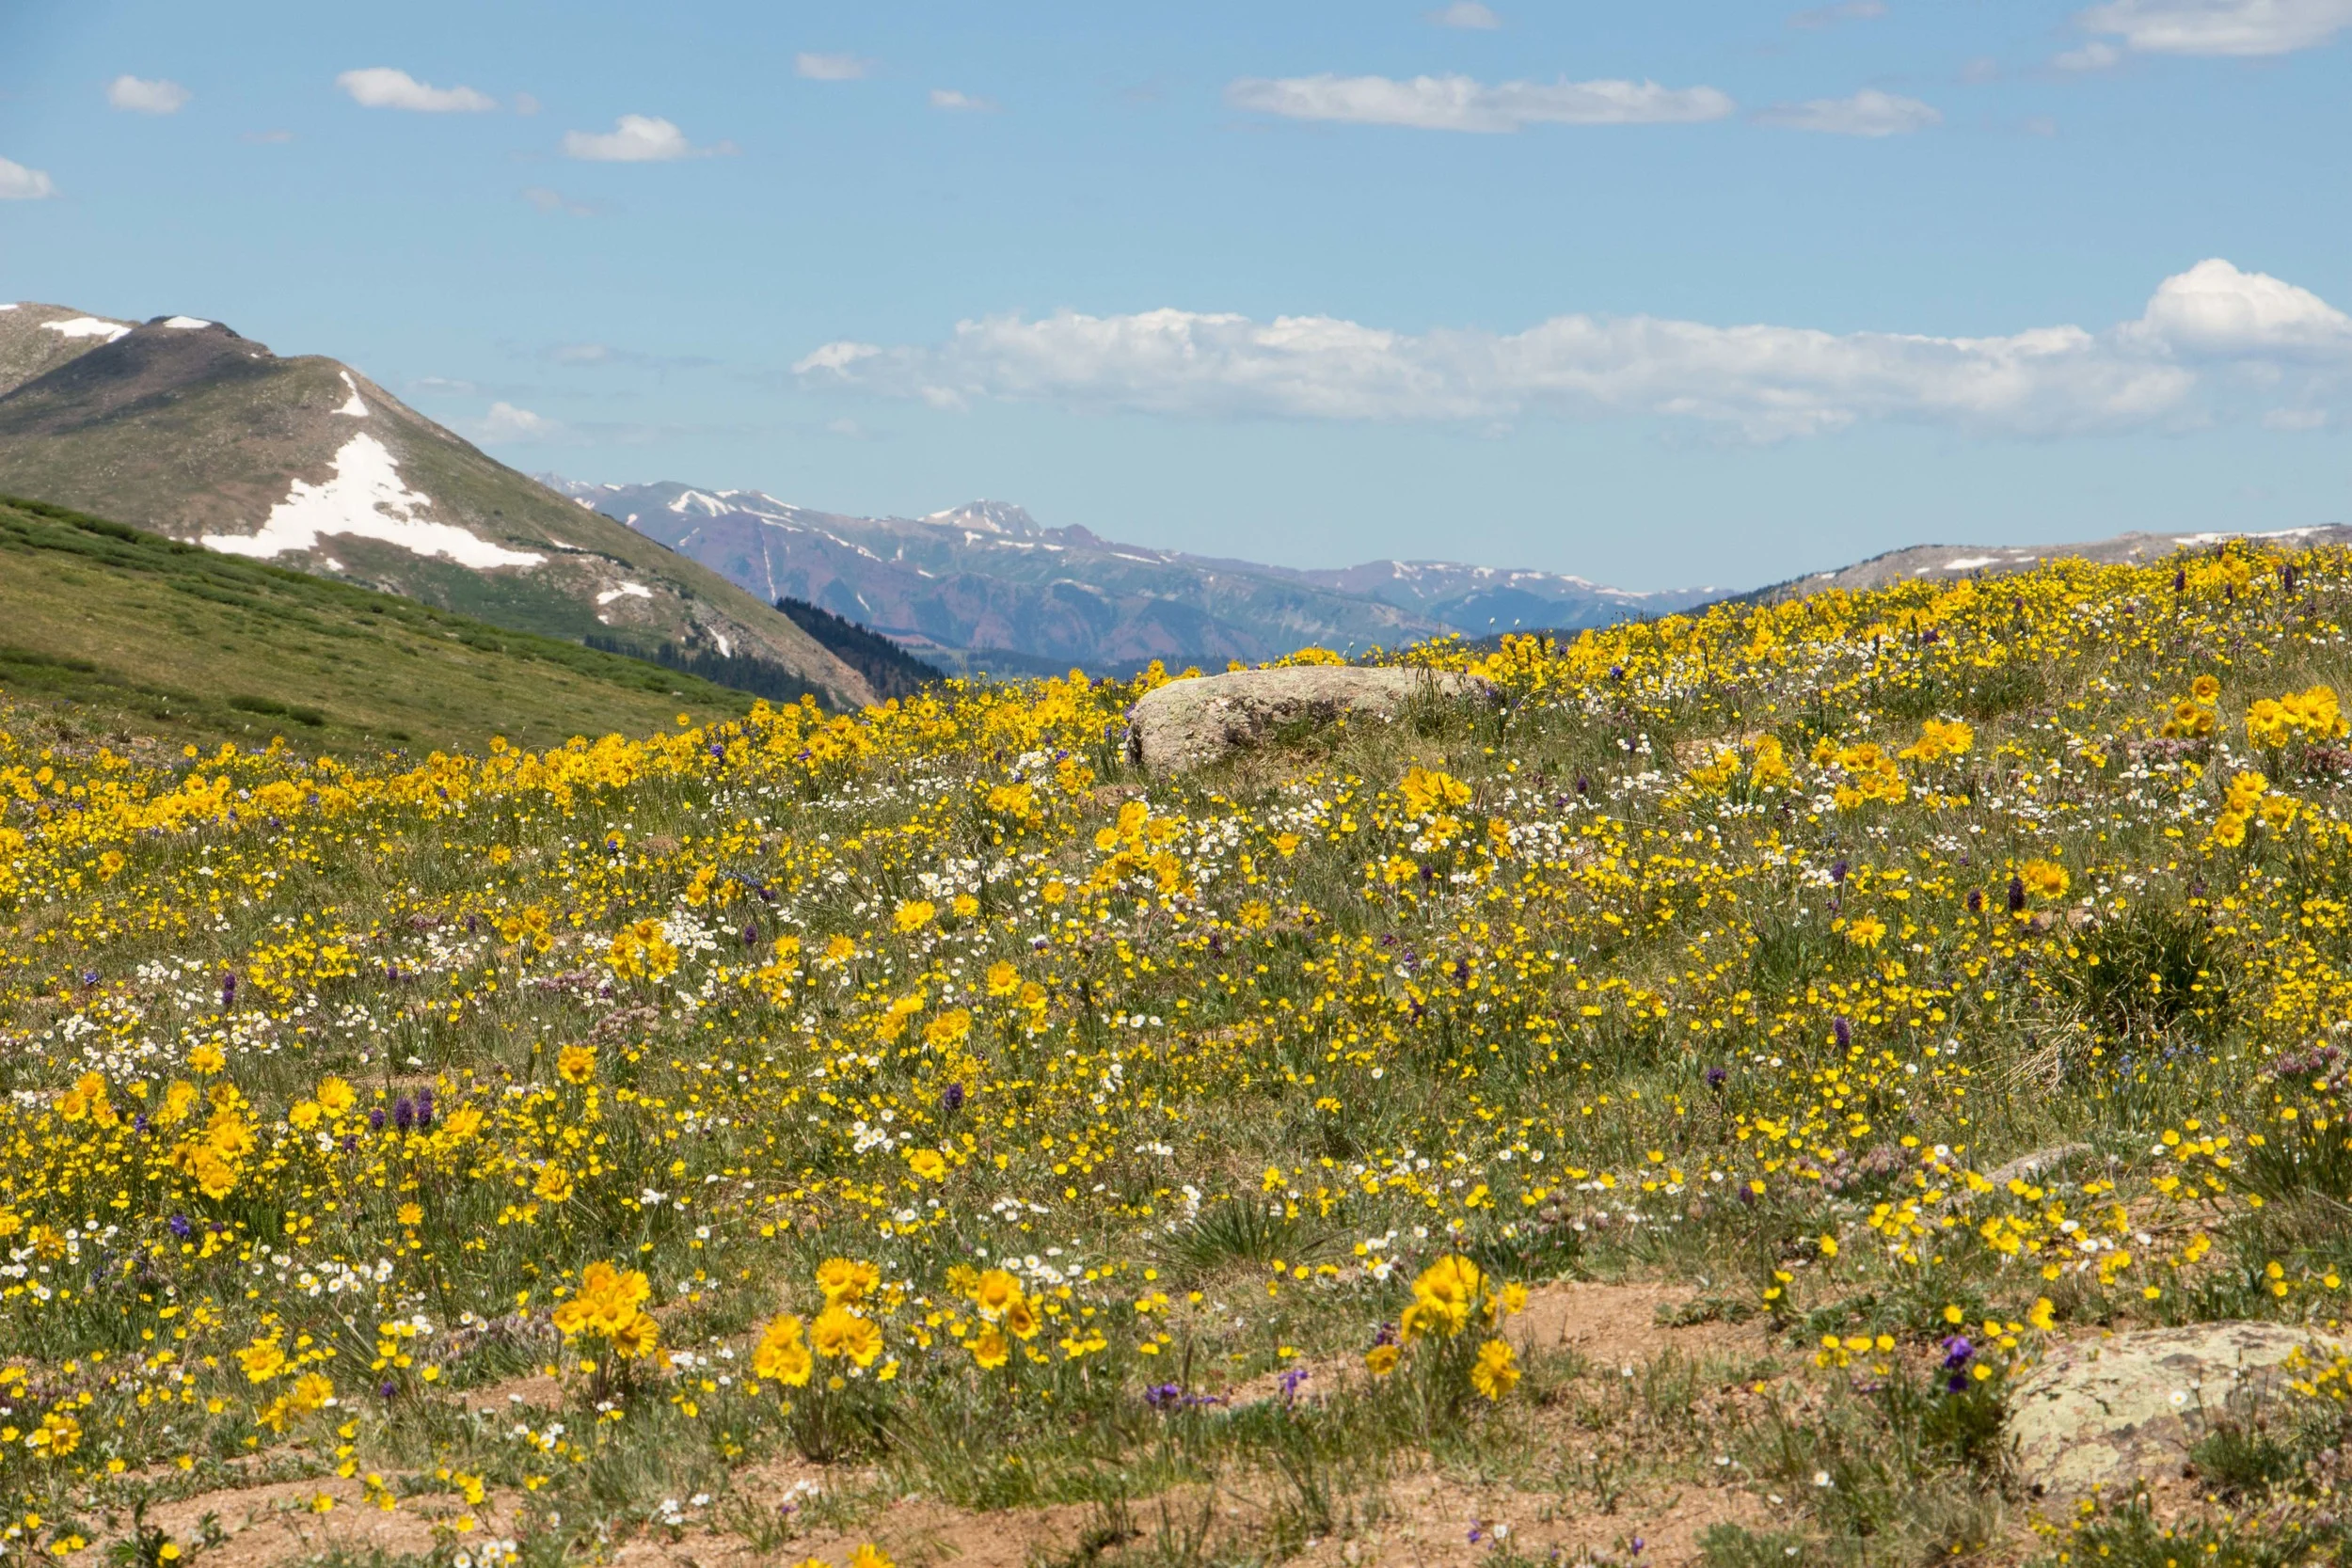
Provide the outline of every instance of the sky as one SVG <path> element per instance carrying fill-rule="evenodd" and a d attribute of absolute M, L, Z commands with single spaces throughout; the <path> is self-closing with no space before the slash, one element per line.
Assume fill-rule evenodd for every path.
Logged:
<path fill-rule="evenodd" d="M 599 481 L 748 487 L 836 513 L 914 515 L 986 496 L 1117 539 L 1299 566 L 1401 556 L 1565 571 L 1631 588 L 1760 584 L 1917 542 L 2033 544 L 2148 531 L 2279 530 L 2352 517 L 2352 0 L 1848 0 L 1814 8 L 1703 3 L 990 4 L 283 4 L 0 0 L 0 294 L 131 319 L 182 313 L 219 320 L 280 352 L 333 355 L 515 467 Z"/>

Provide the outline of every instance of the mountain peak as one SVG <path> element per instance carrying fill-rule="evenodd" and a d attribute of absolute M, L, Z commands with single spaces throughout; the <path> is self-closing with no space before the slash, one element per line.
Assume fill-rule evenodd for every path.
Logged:
<path fill-rule="evenodd" d="M 321 356 L 283 356 L 212 320 L 179 314 L 132 323 L 23 301 L 0 312 L 0 490 L 80 509 L 210 547 L 454 608 L 521 631 L 624 642 L 630 652 L 668 647 L 723 661 L 735 678 L 822 690 L 843 704 L 870 700 L 865 678 L 771 605 L 593 510 L 568 504 L 434 423 L 351 368 Z"/>
<path fill-rule="evenodd" d="M 1016 504 L 977 499 L 960 506 L 925 515 L 919 520 L 928 524 L 1016 537 L 1033 537 L 1045 531 L 1024 508 Z"/>

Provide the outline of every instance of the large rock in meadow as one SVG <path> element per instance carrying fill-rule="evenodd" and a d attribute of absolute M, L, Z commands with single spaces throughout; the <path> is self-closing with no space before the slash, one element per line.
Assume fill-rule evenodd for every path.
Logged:
<path fill-rule="evenodd" d="M 2131 1332 L 2059 1347 L 2022 1379 L 2011 1394 L 2010 1422 L 2022 1478 L 2047 1496 L 2080 1497 L 2098 1487 L 2124 1490 L 2141 1479 L 2178 1478 L 2192 1448 L 2224 1413 L 2242 1418 L 2260 1402 L 2284 1398 L 2298 1357 L 2322 1366 L 2342 1348 L 2338 1342 L 2286 1324 L 2235 1321 Z"/>
<path fill-rule="evenodd" d="M 1270 731 L 1300 721 L 1329 725 L 1346 715 L 1391 719 L 1416 697 L 1492 699 L 1493 687 L 1479 678 L 1455 673 L 1392 667 L 1303 666 L 1232 673 L 1172 682 L 1146 694 L 1133 708 L 1128 741 L 1131 757 L 1152 772 L 1165 774 L 1208 764 L 1257 744 Z"/>

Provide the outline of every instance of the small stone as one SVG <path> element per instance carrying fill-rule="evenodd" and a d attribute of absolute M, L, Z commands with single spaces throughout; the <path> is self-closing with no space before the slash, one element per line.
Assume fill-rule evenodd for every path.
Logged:
<path fill-rule="evenodd" d="M 1153 773 L 1163 775 L 1206 765 L 1256 745 L 1270 729 L 1304 719 L 1327 725 L 1353 714 L 1391 719 L 1416 696 L 1492 700 L 1495 689 L 1482 679 L 1456 673 L 1396 667 L 1304 666 L 1239 672 L 1171 682 L 1143 696 L 1132 710 L 1128 742 L 1131 759 Z"/>

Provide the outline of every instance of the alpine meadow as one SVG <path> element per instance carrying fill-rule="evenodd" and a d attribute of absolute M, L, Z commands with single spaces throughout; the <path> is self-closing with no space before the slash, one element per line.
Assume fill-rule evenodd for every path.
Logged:
<path fill-rule="evenodd" d="M 1130 706 L 1180 675 L 946 683 L 853 713 L 784 705 L 568 744 L 320 756 L 301 735 L 138 749 L 72 705 L 11 695 L 0 733 L 0 1443 L 8 1560 L 426 1562 L 1273 1563 L 2309 1563 L 2344 1560 L 2348 1349 L 2335 1337 L 2352 1261 L 2344 1018 L 2352 1002 L 2350 554 L 2229 545 L 2139 566 L 2060 561 L 2017 576 L 1735 605 L 1551 639 L 1426 642 L 1374 660 L 1476 676 L 1485 695 L 1417 699 L 1393 719 L 1293 725 L 1211 767 L 1153 776 L 1129 758 Z M 2067 1429 L 2071 1369 L 2141 1347 L 2169 1368 L 2134 1433 Z M 2141 1457 L 2164 1428 L 2181 1449 L 2136 1482 L 2080 1483 L 2097 1456 Z M 2241 1348 L 2227 1375 L 2179 1370 L 2220 1333 Z"/>

